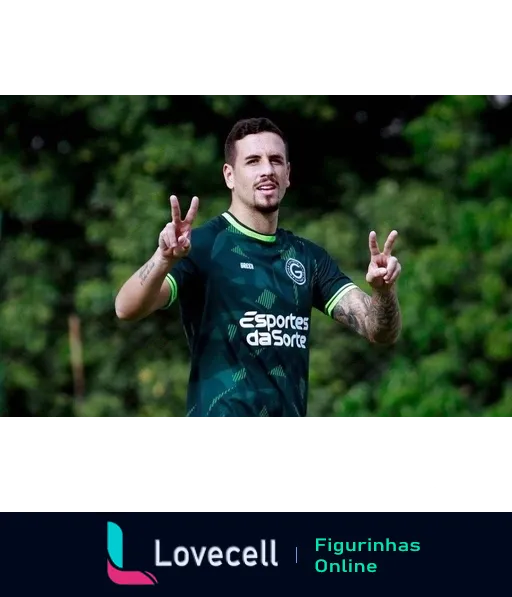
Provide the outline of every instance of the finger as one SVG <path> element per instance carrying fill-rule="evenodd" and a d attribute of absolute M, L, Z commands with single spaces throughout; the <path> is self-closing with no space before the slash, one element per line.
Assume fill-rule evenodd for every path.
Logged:
<path fill-rule="evenodd" d="M 384 246 L 384 254 L 388 256 L 391 255 L 391 252 L 395 241 L 399 233 L 395 230 L 393 230 L 389 235 Z"/>
<path fill-rule="evenodd" d="M 371 255 L 374 257 L 380 254 L 380 252 L 377 241 L 376 232 L 372 231 L 369 236 L 369 247 Z"/>
<path fill-rule="evenodd" d="M 197 196 L 193 196 L 190 207 L 187 213 L 187 215 L 184 221 L 188 223 L 188 224 L 192 224 L 197 214 L 198 210 L 199 200 Z"/>
<path fill-rule="evenodd" d="M 187 235 L 181 235 L 178 240 L 178 245 L 175 251 L 175 254 L 180 257 L 183 257 L 188 254 L 191 245 L 190 240 Z"/>
<path fill-rule="evenodd" d="M 401 268 L 400 264 L 398 264 L 393 273 L 390 280 L 389 280 L 388 284 L 393 284 L 398 278 L 401 272 Z"/>
<path fill-rule="evenodd" d="M 180 238 L 178 242 L 180 249 L 184 251 L 185 253 L 190 247 L 190 241 L 188 237 L 182 236 Z"/>
<path fill-rule="evenodd" d="M 370 270 L 367 275 L 367 281 L 370 283 L 377 279 L 382 278 L 386 275 L 388 269 L 384 268 L 376 268 L 371 270 Z"/>
<path fill-rule="evenodd" d="M 169 223 L 164 230 L 164 233 L 168 247 L 172 249 L 176 247 L 177 246 L 176 231 L 176 227 L 174 223 Z"/>
<path fill-rule="evenodd" d="M 189 240 L 189 236 L 184 234 L 185 235 L 181 235 L 177 240 L 177 244 L 180 246 L 185 246 L 185 244 L 190 244 Z"/>
<path fill-rule="evenodd" d="M 176 196 L 173 194 L 170 198 L 171 207 L 172 221 L 178 223 L 181 221 L 181 212 L 178 200 Z"/>
<path fill-rule="evenodd" d="M 398 259 L 395 257 L 389 257 L 386 269 L 386 273 L 384 277 L 384 281 L 388 282 L 391 278 L 395 271 L 395 270 L 398 266 Z"/>
<path fill-rule="evenodd" d="M 388 258 L 383 253 L 379 253 L 378 255 L 372 257 L 371 261 L 374 265 L 375 266 L 379 268 L 385 268 L 386 270 L 388 263 Z"/>

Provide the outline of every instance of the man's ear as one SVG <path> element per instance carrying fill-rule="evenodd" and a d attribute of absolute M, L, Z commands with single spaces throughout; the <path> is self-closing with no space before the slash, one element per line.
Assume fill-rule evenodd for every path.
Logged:
<path fill-rule="evenodd" d="M 234 186 L 234 174 L 232 166 L 226 163 L 223 167 L 223 173 L 226 185 L 230 190 L 233 190 Z"/>

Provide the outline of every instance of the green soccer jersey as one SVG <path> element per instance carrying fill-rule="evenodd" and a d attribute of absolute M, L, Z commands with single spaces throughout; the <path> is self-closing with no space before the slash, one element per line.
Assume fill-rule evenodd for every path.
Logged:
<path fill-rule="evenodd" d="M 187 399 L 187 416 L 307 416 L 309 349 L 312 307 L 330 315 L 338 299 L 356 285 L 340 269 L 324 249 L 309 241 L 280 228 L 271 236 L 260 234 L 243 225 L 228 211 L 192 231 L 190 254 L 171 269 L 166 278 L 170 286 L 170 298 L 165 310 L 178 301 L 184 328 L 191 352 L 191 368 Z"/>

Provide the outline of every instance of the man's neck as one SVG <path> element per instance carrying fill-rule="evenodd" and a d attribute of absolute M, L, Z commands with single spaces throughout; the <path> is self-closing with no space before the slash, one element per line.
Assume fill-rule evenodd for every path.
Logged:
<path fill-rule="evenodd" d="M 230 206 L 229 211 L 236 219 L 249 228 L 264 235 L 274 235 L 276 232 L 278 224 L 279 212 L 277 211 L 267 214 L 248 208 L 244 205 L 237 202 L 232 202 Z"/>

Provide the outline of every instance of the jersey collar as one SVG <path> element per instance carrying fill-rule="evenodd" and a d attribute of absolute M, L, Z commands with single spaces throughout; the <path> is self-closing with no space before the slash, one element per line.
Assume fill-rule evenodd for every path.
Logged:
<path fill-rule="evenodd" d="M 240 232 L 252 238 L 265 242 L 272 243 L 276 241 L 276 235 L 266 235 L 259 233 L 244 225 L 229 212 L 227 211 L 221 215 L 235 228 Z"/>

